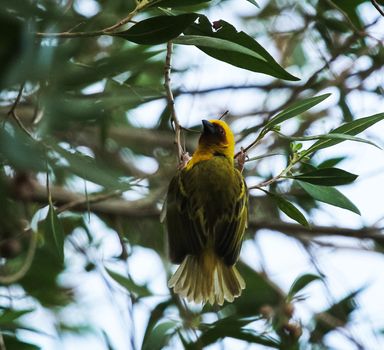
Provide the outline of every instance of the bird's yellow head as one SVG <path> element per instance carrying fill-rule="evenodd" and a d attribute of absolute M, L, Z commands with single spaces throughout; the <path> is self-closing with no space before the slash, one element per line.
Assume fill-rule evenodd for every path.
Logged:
<path fill-rule="evenodd" d="M 203 131 L 200 137 L 197 152 L 199 153 L 208 154 L 212 156 L 217 155 L 222 155 L 229 158 L 233 159 L 234 155 L 235 141 L 234 136 L 230 128 L 227 123 L 221 120 L 212 119 L 214 120 L 202 120 L 203 127 Z"/>

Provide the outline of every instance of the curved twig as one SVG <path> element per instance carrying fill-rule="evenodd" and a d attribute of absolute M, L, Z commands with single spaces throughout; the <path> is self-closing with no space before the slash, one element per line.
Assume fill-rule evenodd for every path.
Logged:
<path fill-rule="evenodd" d="M 149 1 L 151 0 L 143 0 L 138 3 L 134 10 L 132 11 L 125 17 L 113 25 L 103 29 L 97 31 L 83 32 L 71 32 L 69 31 L 57 33 L 49 33 L 37 32 L 36 36 L 40 38 L 69 38 L 90 37 L 94 37 L 104 35 L 111 35 L 114 31 L 132 20 L 132 19 L 137 13 L 150 5 L 156 4 L 160 0 Z"/>
<path fill-rule="evenodd" d="M 30 268 L 32 264 L 34 257 L 37 245 L 38 237 L 38 233 L 33 231 L 34 230 L 30 230 L 31 232 L 31 236 L 29 245 L 26 257 L 23 264 L 19 270 L 9 275 L 0 275 L 0 283 L 8 285 L 16 282 L 23 278 Z"/>

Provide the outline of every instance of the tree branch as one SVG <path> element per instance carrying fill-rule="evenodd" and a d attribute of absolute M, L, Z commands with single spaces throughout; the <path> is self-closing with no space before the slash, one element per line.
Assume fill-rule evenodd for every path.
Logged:
<path fill-rule="evenodd" d="M 21 99 L 23 91 L 25 84 L 25 82 L 21 84 L 18 94 L 15 100 L 7 114 L 7 116 L 11 116 L 16 122 L 21 129 L 30 137 L 33 139 L 34 139 L 33 135 L 30 132 L 24 125 L 16 113 L 16 109 Z"/>
<path fill-rule="evenodd" d="M 95 202 L 91 196 L 88 198 L 89 206 L 87 204 L 87 198 L 83 195 L 68 191 L 60 187 L 51 186 L 52 202 L 57 206 L 63 206 L 71 203 L 70 209 L 73 210 L 83 212 L 90 210 L 97 214 L 104 214 L 129 218 L 147 218 L 154 219 L 159 218 L 160 211 L 154 203 L 150 203 L 145 199 L 131 202 L 121 199 L 110 199 L 111 194 L 106 195 L 94 196 L 95 200 L 105 200 L 102 202 Z M 380 228 L 372 227 L 364 227 L 360 229 L 354 229 L 342 227 L 324 226 L 319 226 L 315 225 L 309 228 L 297 224 L 280 221 L 252 220 L 248 223 L 251 230 L 267 229 L 274 231 L 278 231 L 291 236 L 307 235 L 311 237 L 326 236 L 340 236 L 361 239 L 371 239 L 380 244 L 384 244 L 384 235 Z M 29 192 L 24 194 L 21 199 L 15 190 L 11 194 L 15 199 L 46 204 L 47 204 L 47 188 L 34 181 L 29 188 Z"/>
<path fill-rule="evenodd" d="M 146 199 L 129 202 L 123 199 L 111 199 L 111 194 L 91 196 L 87 198 L 83 195 L 71 192 L 56 186 L 50 187 L 53 204 L 59 207 L 60 211 L 67 210 L 71 210 L 83 212 L 89 211 L 99 214 L 103 214 L 136 218 L 144 217 L 149 218 L 155 218 L 159 216 L 159 211 L 154 204 L 149 203 Z M 41 185 L 35 181 L 31 181 L 27 190 L 23 192 L 22 197 L 17 190 L 11 191 L 10 195 L 16 199 L 28 202 L 35 202 L 48 205 L 47 188 Z"/>
<path fill-rule="evenodd" d="M 23 278 L 30 268 L 32 264 L 35 255 L 37 244 L 38 238 L 38 234 L 37 232 L 33 232 L 33 230 L 30 230 L 30 235 L 31 235 L 29 244 L 25 259 L 22 265 L 16 272 L 6 275 L 0 275 L 0 283 L 3 284 L 8 285 L 16 282 Z"/>
<path fill-rule="evenodd" d="M 132 19 L 137 13 L 145 8 L 158 2 L 160 0 L 149 1 L 151 0 L 142 0 L 137 2 L 137 5 L 134 10 L 130 12 L 127 16 L 119 21 L 113 25 L 103 29 L 97 31 L 83 32 L 69 32 L 71 31 L 56 33 L 47 33 L 37 32 L 36 36 L 40 38 L 71 38 L 90 37 L 94 37 L 104 35 L 111 35 L 114 31 L 132 20 Z"/>
<path fill-rule="evenodd" d="M 290 223 L 279 221 L 272 222 L 262 220 L 260 221 L 249 221 L 249 228 L 254 230 L 267 229 L 280 232 L 291 236 L 306 235 L 313 237 L 320 236 L 340 236 L 361 239 L 371 239 L 380 244 L 384 244 L 384 235 L 379 228 L 371 227 L 364 227 L 360 229 L 354 229 L 341 227 L 325 226 L 319 226 L 305 227 L 298 224 Z"/>
<path fill-rule="evenodd" d="M 382 16 L 384 16 L 384 12 L 381 8 L 379 4 L 378 4 L 376 0 L 371 0 L 371 2 L 373 5 Z"/>
<path fill-rule="evenodd" d="M 168 106 L 170 110 L 171 116 L 171 122 L 174 128 L 175 134 L 175 142 L 177 149 L 177 151 L 179 166 L 183 167 L 183 163 L 187 160 L 184 159 L 186 154 L 181 145 L 181 127 L 177 115 L 175 107 L 175 103 L 173 94 L 171 86 L 171 65 L 172 59 L 173 45 L 170 40 L 167 44 L 167 50 L 164 71 L 164 85 L 168 102 Z"/>

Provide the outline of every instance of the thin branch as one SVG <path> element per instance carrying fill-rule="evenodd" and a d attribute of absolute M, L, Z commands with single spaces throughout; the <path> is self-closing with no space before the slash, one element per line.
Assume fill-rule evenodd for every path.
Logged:
<path fill-rule="evenodd" d="M 33 135 L 30 132 L 24 125 L 18 116 L 16 112 L 16 109 L 21 99 L 24 87 L 25 87 L 25 82 L 23 82 L 20 87 L 19 90 L 18 94 L 15 100 L 7 114 L 7 116 L 9 116 L 13 118 L 19 126 L 27 135 L 33 139 L 34 139 Z"/>
<path fill-rule="evenodd" d="M 33 261 L 36 249 L 37 248 L 38 234 L 32 230 L 30 230 L 30 235 L 31 235 L 27 253 L 24 261 L 23 264 L 20 269 L 19 269 L 14 273 L 7 275 L 0 275 L 0 283 L 8 285 L 16 282 L 23 278 L 30 268 Z"/>
<path fill-rule="evenodd" d="M 290 236 L 307 235 L 311 237 L 322 236 L 341 236 L 360 239 L 369 239 L 381 244 L 384 244 L 384 235 L 379 228 L 371 227 L 364 227 L 360 229 L 354 229 L 341 227 L 325 226 L 312 226 L 308 228 L 298 224 L 283 222 L 271 222 L 261 220 L 263 221 L 250 221 L 249 226 L 252 229 L 256 230 L 263 229 L 267 229 L 281 232 Z"/>
<path fill-rule="evenodd" d="M 83 197 L 85 198 L 80 198 L 76 199 L 57 208 L 57 212 L 58 214 L 63 212 L 69 210 L 86 205 L 88 210 L 90 209 L 90 204 L 93 203 L 98 203 L 119 195 L 124 191 L 120 190 L 115 190 L 115 191 L 108 193 L 96 195 L 90 197 L 88 196 Z"/>
<path fill-rule="evenodd" d="M 25 86 L 25 82 L 23 82 L 20 87 L 18 93 L 18 94 L 8 113 L 8 115 L 12 115 L 15 111 L 21 99 L 23 91 Z"/>
<path fill-rule="evenodd" d="M 381 8 L 379 4 L 378 4 L 376 0 L 371 0 L 371 2 L 373 5 L 382 16 L 384 16 L 384 12 Z"/>
<path fill-rule="evenodd" d="M 101 202 L 99 196 L 98 201 L 92 203 L 92 197 L 88 197 L 89 205 L 88 209 L 87 200 L 85 196 L 80 194 L 74 193 L 57 186 L 50 186 L 50 190 L 52 198 L 52 202 L 57 206 L 66 206 L 71 203 L 70 209 L 76 211 L 85 212 L 89 210 L 97 214 L 104 214 L 118 216 L 124 216 L 130 218 L 139 218 L 143 217 L 150 218 L 158 218 L 160 212 L 156 207 L 156 199 L 153 199 L 153 203 L 148 203 L 147 199 L 129 202 L 123 199 L 109 199 Z M 47 195 L 48 195 L 46 186 L 43 186 L 35 181 L 31 181 L 29 192 L 20 197 L 16 190 L 10 193 L 13 198 L 27 202 L 36 202 L 46 205 L 48 202 Z M 77 206 L 73 206 L 75 202 Z"/>
<path fill-rule="evenodd" d="M 296 154 L 294 154 L 294 155 L 291 159 L 287 167 L 285 168 L 277 175 L 254 186 L 249 187 L 248 189 L 260 189 L 264 187 L 268 186 L 275 182 L 284 180 L 284 178 L 291 170 L 294 166 L 301 158 L 301 157 Z"/>
<path fill-rule="evenodd" d="M 120 246 L 121 246 L 121 253 L 119 257 L 121 260 L 126 261 L 126 266 L 128 278 L 129 276 L 128 260 L 129 254 L 126 245 L 124 241 L 123 227 L 122 227 L 120 218 L 116 218 L 115 222 L 116 228 L 115 230 L 117 234 Z"/>
<path fill-rule="evenodd" d="M 262 84 L 240 85 L 225 85 L 216 87 L 212 87 L 203 89 L 191 90 L 178 90 L 173 94 L 177 97 L 181 95 L 196 95 L 213 93 L 228 90 L 248 90 L 257 89 L 264 90 L 268 91 L 280 89 L 288 89 L 293 87 L 293 84 L 286 83 L 282 82 L 274 82 L 267 84 Z"/>
<path fill-rule="evenodd" d="M 5 342 L 4 341 L 3 335 L 0 331 L 0 350 L 6 350 Z"/>
<path fill-rule="evenodd" d="M 353 31 L 357 34 L 361 36 L 364 34 L 360 32 L 360 31 L 351 20 L 347 13 L 339 6 L 331 0 L 325 0 L 328 4 L 331 8 L 332 7 L 340 12 L 343 16 L 345 20 Z"/>
<path fill-rule="evenodd" d="M 175 143 L 177 147 L 178 161 L 181 163 L 183 159 L 183 154 L 185 153 L 182 147 L 181 142 L 181 127 L 177 115 L 175 107 L 175 103 L 173 94 L 171 86 L 171 65 L 172 59 L 173 45 L 170 40 L 167 44 L 167 51 L 164 70 L 164 86 L 171 115 L 171 121 L 174 128 L 175 134 Z"/>
<path fill-rule="evenodd" d="M 354 34 L 349 37 L 345 40 L 344 44 L 339 47 L 334 53 L 330 59 L 328 60 L 318 69 L 310 76 L 304 84 L 296 86 L 292 88 L 292 92 L 289 98 L 283 103 L 275 109 L 268 112 L 268 115 L 264 122 L 266 123 L 271 117 L 288 106 L 296 100 L 299 94 L 312 86 L 316 81 L 320 73 L 324 70 L 330 67 L 330 64 L 334 62 L 339 56 L 345 52 L 345 50 L 349 48 L 351 44 L 353 44 L 359 34 Z M 246 153 L 257 145 L 262 141 L 262 136 L 261 138 L 259 134 L 256 139 L 247 146 L 243 148 Z M 235 156 L 236 159 L 240 154 L 239 152 Z"/>
<path fill-rule="evenodd" d="M 370 239 L 384 245 L 384 236 L 382 229 L 374 227 L 364 227 L 360 229 L 354 229 L 342 227 L 322 226 L 313 226 L 309 228 L 297 224 L 280 221 L 251 220 L 248 227 L 253 230 L 267 229 L 284 233 L 292 236 L 307 235 L 311 237 L 326 236 L 341 236 L 360 239 Z M 105 214 L 117 216 L 123 216 L 127 218 L 140 218 L 155 219 L 159 217 L 161 211 L 155 206 L 156 199 L 153 204 L 141 200 L 130 202 L 123 199 L 109 199 L 99 203 L 93 202 L 90 197 L 90 210 L 95 213 L 100 214 Z M 83 212 L 88 210 L 85 199 L 85 196 L 67 191 L 59 187 L 51 186 L 52 202 L 58 205 L 64 205 L 76 201 L 80 204 L 70 209 Z M 40 203 L 47 204 L 47 191 L 46 187 L 34 182 L 30 188 L 30 192 L 27 197 L 19 198 L 16 193 L 11 193 L 15 199 Z"/>
<path fill-rule="evenodd" d="M 90 37 L 94 37 L 104 35 L 111 35 L 117 29 L 131 21 L 132 19 L 137 13 L 145 8 L 158 2 L 160 0 L 151 1 L 147 0 L 143 0 L 139 2 L 133 11 L 132 11 L 125 17 L 113 25 L 97 31 L 83 32 L 71 32 L 69 31 L 57 33 L 47 33 L 37 32 L 35 36 L 42 38 L 71 38 Z"/>

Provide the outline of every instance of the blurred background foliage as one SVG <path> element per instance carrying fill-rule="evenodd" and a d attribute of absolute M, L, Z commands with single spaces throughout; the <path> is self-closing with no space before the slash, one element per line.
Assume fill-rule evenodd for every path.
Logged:
<path fill-rule="evenodd" d="M 356 248 L 382 254 L 384 239 L 381 224 L 331 225 L 315 218 L 323 202 L 358 213 L 358 207 L 333 187 L 354 182 L 356 175 L 337 169 L 351 154 L 317 157 L 318 150 L 346 141 L 384 144 L 376 137 L 356 138 L 357 134 L 383 120 L 383 2 L 358 0 L 259 1 L 199 0 L 107 1 L 97 0 L 47 0 L 25 1 L 2 0 L 0 11 L 0 164 L 0 257 L 0 349 L 121 349 L 202 348 L 210 345 L 227 348 L 329 349 L 328 335 L 339 334 L 344 349 L 381 348 L 383 332 L 373 323 L 366 343 L 351 331 L 350 324 L 360 311 L 356 301 L 365 286 L 335 298 L 317 261 L 315 251 L 341 248 L 332 236 L 351 236 Z M 226 119 L 235 129 L 239 146 L 247 147 L 256 140 L 257 147 L 250 149 L 244 173 L 250 190 L 250 221 L 239 268 L 248 285 L 239 299 L 221 308 L 186 304 L 165 287 L 172 268 L 167 258 L 165 236 L 159 217 L 168 183 L 178 165 L 171 116 L 164 86 L 166 42 L 175 39 L 171 81 L 182 130 L 182 146 L 193 153 L 202 119 L 217 117 L 229 109 Z M 296 242 L 306 253 L 312 265 L 287 288 L 279 285 L 267 274 L 257 236 L 261 230 L 280 232 Z M 328 300 L 323 309 L 300 311 L 300 305 L 312 297 L 304 288 L 317 283 Z M 356 96 L 371 102 L 368 114 L 358 116 L 351 105 Z M 224 62 L 227 72 L 224 80 L 217 62 Z M 156 282 L 141 277 L 156 270 Z M 229 96 L 236 96 L 237 107 L 228 102 Z M 260 266 L 251 262 L 257 254 Z M 110 303 L 107 308 L 101 307 L 106 298 Z M 97 319 L 105 319 L 105 329 Z M 329 136 L 328 132 L 344 123 Z M 272 259 L 281 259 L 280 251 Z"/>

